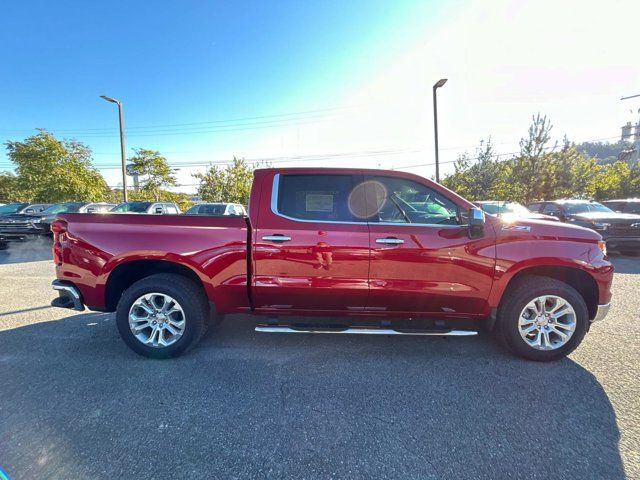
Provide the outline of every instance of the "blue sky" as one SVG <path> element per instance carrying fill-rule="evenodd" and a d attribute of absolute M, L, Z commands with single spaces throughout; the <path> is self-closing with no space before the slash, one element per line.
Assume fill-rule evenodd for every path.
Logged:
<path fill-rule="evenodd" d="M 640 4 L 632 0 L 593 1 L 581 0 L 524 2 L 516 0 L 404 1 L 370 0 L 322 1 L 218 1 L 94 2 L 44 1 L 10 2 L 3 5 L 0 44 L 2 71 L 0 78 L 0 141 L 23 139 L 39 127 L 88 143 L 94 151 L 94 161 L 112 186 L 118 183 L 119 150 L 116 107 L 98 98 L 102 93 L 124 101 L 128 155 L 135 146 L 160 150 L 175 165 L 184 164 L 178 176 L 186 191 L 194 191 L 192 174 L 212 161 L 229 161 L 234 154 L 251 159 L 272 158 L 274 165 L 340 166 L 345 165 L 406 169 L 428 176 L 433 175 L 431 85 L 442 76 L 450 80 L 439 92 L 440 143 L 444 174 L 461 152 L 473 150 L 480 140 L 491 136 L 499 153 L 513 152 L 536 111 L 550 115 L 557 137 L 567 134 L 571 140 L 615 139 L 623 122 L 638 119 L 629 112 L 640 105 L 619 102 L 620 96 L 640 93 L 640 66 L 631 33 L 640 14 Z M 0 153 L 0 170 L 11 167 L 4 152 Z M 594 17 L 599 19 L 597 33 L 592 27 Z"/>
<path fill-rule="evenodd" d="M 38 126 L 88 142 L 96 151 L 96 164 L 113 164 L 114 160 L 107 152 L 118 153 L 116 131 L 91 130 L 116 127 L 115 107 L 97 98 L 103 93 L 123 101 L 129 147 L 142 146 L 170 151 L 186 151 L 239 141 L 238 134 L 227 135 L 181 134 L 145 135 L 134 130 L 139 126 L 191 123 L 301 112 L 334 107 L 343 93 L 357 87 L 361 80 L 383 68 L 406 44 L 411 44 L 429 23 L 437 21 L 438 7 L 422 1 L 368 1 L 342 1 L 146 2 L 14 2 L 4 5 L 0 41 L 4 74 L 0 76 L 0 92 L 4 112 L 0 119 L 0 139 L 22 139 Z M 265 134 L 263 125 L 256 129 L 244 128 L 241 141 L 252 135 Z M 6 165 L 6 157 L 1 157 L 0 166 Z"/>

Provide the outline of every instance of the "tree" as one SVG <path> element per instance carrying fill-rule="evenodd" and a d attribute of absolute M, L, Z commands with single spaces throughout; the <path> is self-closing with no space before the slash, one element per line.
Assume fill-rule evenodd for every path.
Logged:
<path fill-rule="evenodd" d="M 20 197 L 27 201 L 50 202 L 54 203 L 73 200 L 98 201 L 103 200 L 107 194 L 108 188 L 104 179 L 91 163 L 92 155 L 89 147 L 75 140 L 58 140 L 51 133 L 41 130 L 36 134 L 22 141 L 10 141 L 6 143 L 9 158 L 16 166 L 15 186 Z"/>
<path fill-rule="evenodd" d="M 14 175 L 8 172 L 0 173 L 0 202 L 7 203 L 17 201 L 21 201 L 25 199 L 20 191 L 18 183 L 18 178 Z"/>
<path fill-rule="evenodd" d="M 546 116 L 542 116 L 538 113 L 533 119 L 527 137 L 520 139 L 520 155 L 513 160 L 512 180 L 518 191 L 516 195 L 520 201 L 527 203 L 536 199 L 543 198 L 545 192 L 550 190 L 548 183 L 550 175 L 547 169 L 548 157 L 544 152 L 549 149 L 548 144 L 551 140 L 550 133 L 552 126 Z"/>
<path fill-rule="evenodd" d="M 157 151 L 140 148 L 134 149 L 135 155 L 128 160 L 133 164 L 133 168 L 138 174 L 143 176 L 142 183 L 141 192 L 144 198 L 150 198 L 156 201 L 161 200 L 162 190 L 168 187 L 177 185 L 177 181 L 166 159 Z"/>
<path fill-rule="evenodd" d="M 246 206 L 248 204 L 253 178 L 253 170 L 257 168 L 258 164 L 251 166 L 243 159 L 239 159 L 234 156 L 232 165 L 226 168 L 221 168 L 217 166 L 211 166 L 205 173 L 197 173 L 192 175 L 201 182 L 198 188 L 198 194 L 204 201 L 215 202 L 219 202 L 240 203 Z"/>

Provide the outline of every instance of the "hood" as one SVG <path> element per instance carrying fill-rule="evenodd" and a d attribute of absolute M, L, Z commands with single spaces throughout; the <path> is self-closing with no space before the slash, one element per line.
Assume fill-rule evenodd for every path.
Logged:
<path fill-rule="evenodd" d="M 617 223 L 633 223 L 640 222 L 640 215 L 614 212 L 584 212 L 586 213 L 574 214 L 569 214 L 568 217 L 578 220 L 591 221 L 609 221 Z"/>
<path fill-rule="evenodd" d="M 512 219 L 499 219 L 494 226 L 498 236 L 512 236 L 536 238 L 547 237 L 554 237 L 558 239 L 571 240 L 591 240 L 595 242 L 602 239 L 601 235 L 593 230 L 583 227 L 571 224 L 563 223 L 558 221 L 542 220 L 521 217 Z"/>

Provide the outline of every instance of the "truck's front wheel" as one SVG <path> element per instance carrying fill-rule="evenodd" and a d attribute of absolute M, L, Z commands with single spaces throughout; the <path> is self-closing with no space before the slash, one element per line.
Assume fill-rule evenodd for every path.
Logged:
<path fill-rule="evenodd" d="M 564 357 L 574 350 L 581 342 L 586 334 L 588 322 L 588 311 L 583 297 L 570 285 L 550 277 L 530 276 L 522 279 L 507 292 L 499 308 L 497 329 L 507 347 L 519 356 L 536 361 L 553 361 Z"/>
<path fill-rule="evenodd" d="M 119 332 L 126 344 L 139 355 L 155 358 L 166 358 L 179 356 L 200 340 L 206 329 L 209 308 L 204 293 L 194 282 L 180 275 L 168 274 L 154 274 L 133 284 L 122 294 L 116 310 L 116 321 Z"/>

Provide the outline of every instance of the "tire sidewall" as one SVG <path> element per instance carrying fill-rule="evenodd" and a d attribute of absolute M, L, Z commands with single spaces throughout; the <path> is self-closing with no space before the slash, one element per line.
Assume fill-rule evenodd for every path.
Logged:
<path fill-rule="evenodd" d="M 128 346 L 137 353 L 147 357 L 156 358 L 169 358 L 178 356 L 186 350 L 194 341 L 198 333 L 197 321 L 202 321 L 200 317 L 201 313 L 186 291 L 178 285 L 162 284 L 149 278 L 137 282 L 124 292 L 118 304 L 116 312 L 116 321 L 119 334 Z M 130 328 L 128 318 L 131 306 L 139 297 L 152 292 L 165 294 L 176 300 L 182 309 L 186 320 L 184 333 L 177 342 L 167 347 L 159 348 L 145 345 L 136 338 Z"/>
<path fill-rule="evenodd" d="M 586 333 L 589 320 L 588 310 L 583 299 L 577 291 L 568 285 L 556 282 L 560 285 L 532 287 L 515 293 L 501 317 L 501 332 L 505 341 L 512 350 L 519 355 L 534 361 L 551 361 L 564 357 L 574 350 L 582 341 Z M 574 309 L 576 316 L 576 327 L 572 336 L 566 344 L 557 349 L 545 351 L 536 349 L 528 345 L 521 336 L 519 330 L 519 315 L 529 302 L 542 295 L 551 295 L 560 297 L 569 303 Z"/>

